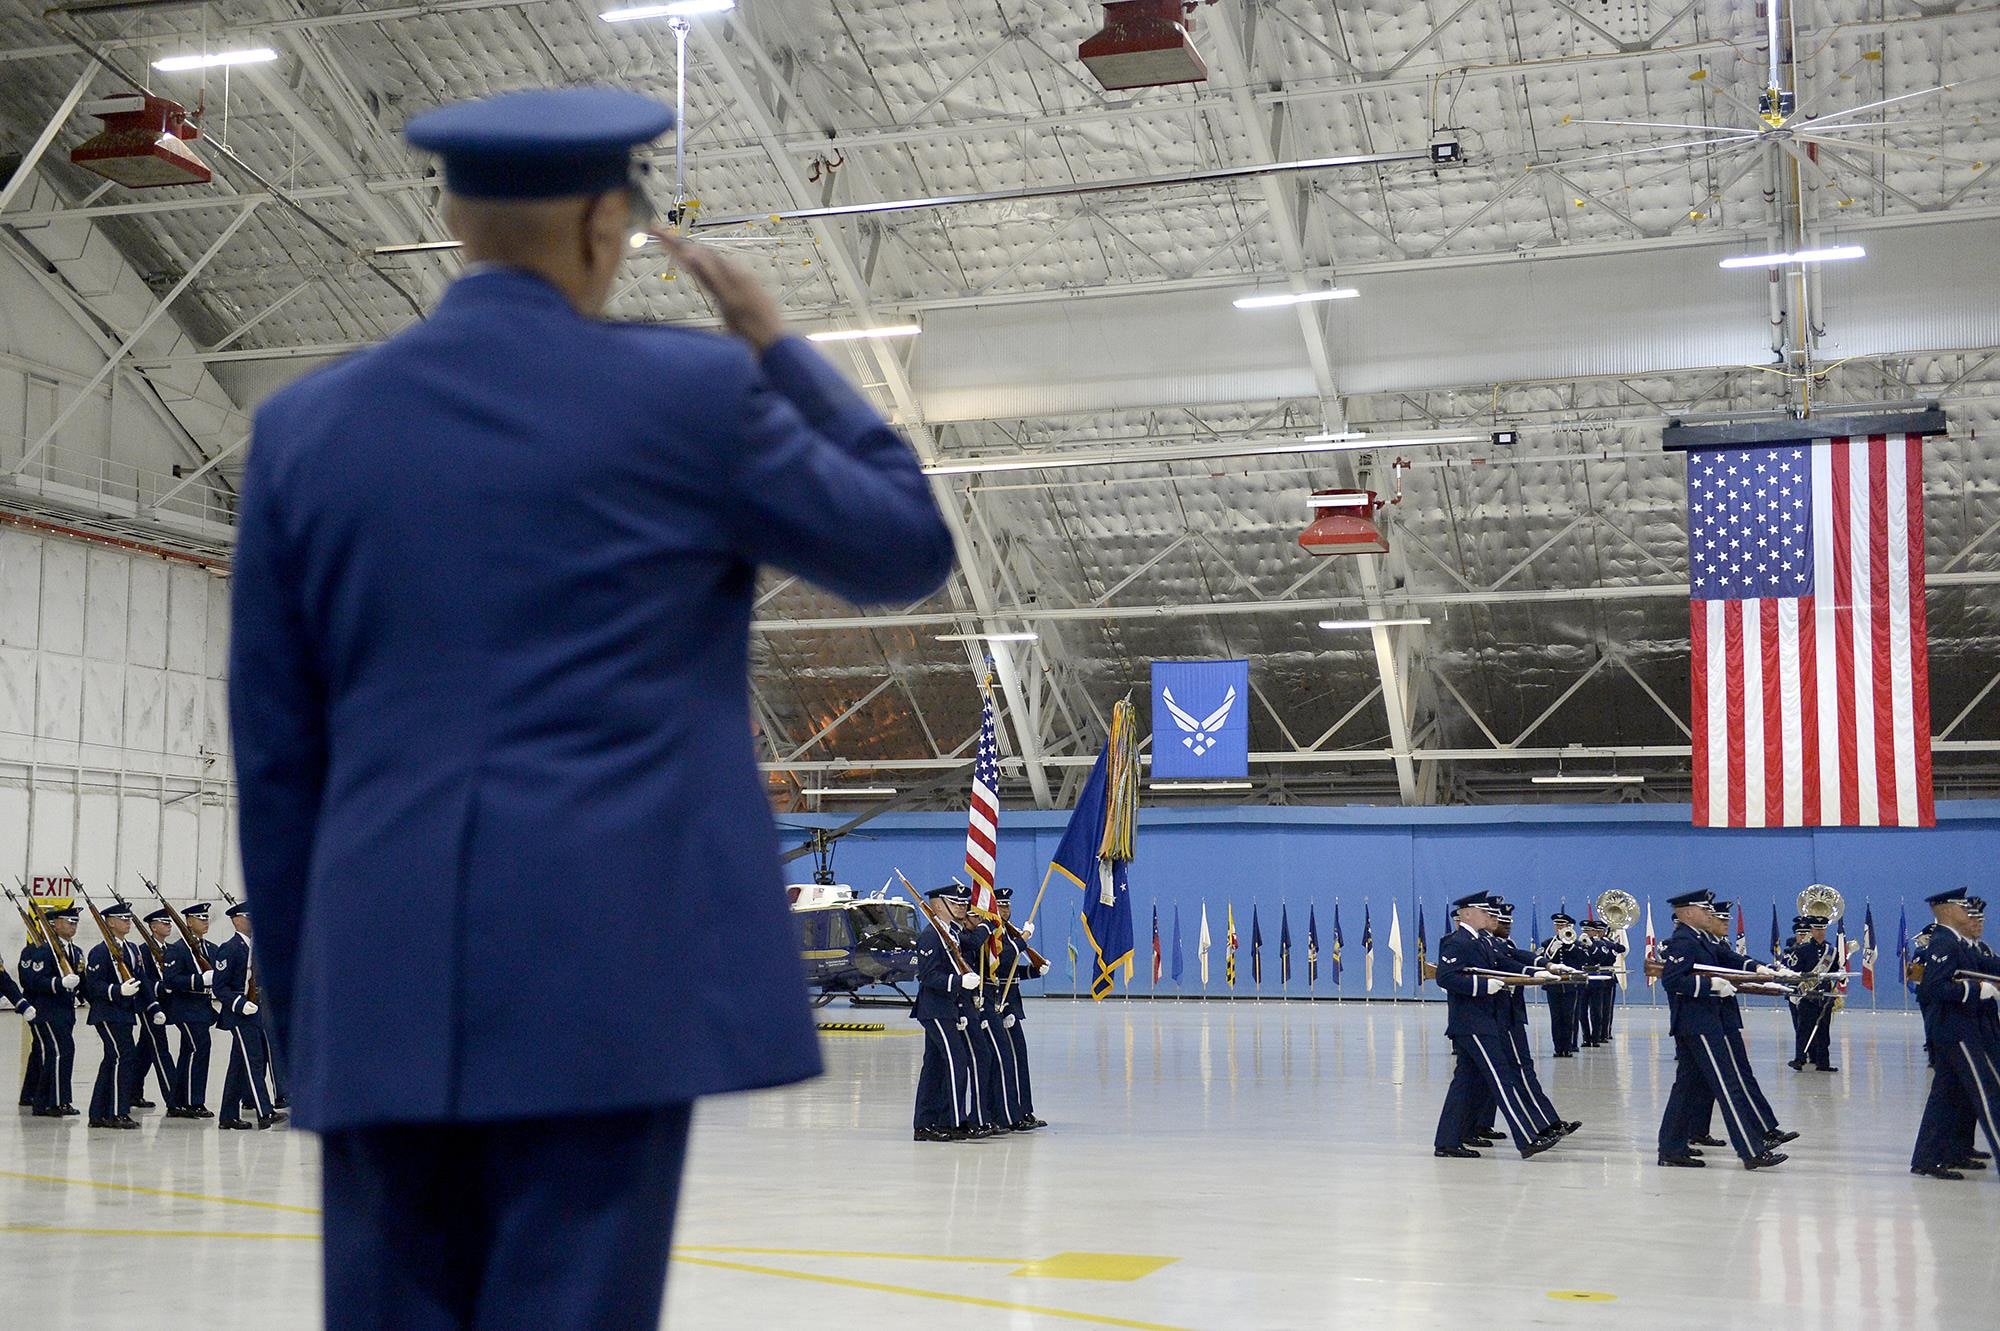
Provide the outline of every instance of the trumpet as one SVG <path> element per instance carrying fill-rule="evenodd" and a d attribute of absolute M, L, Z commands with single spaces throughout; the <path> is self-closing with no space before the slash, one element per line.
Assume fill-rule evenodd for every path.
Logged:
<path fill-rule="evenodd" d="M 1598 918 L 1612 931 L 1624 930 L 1635 922 L 1639 914 L 1638 903 L 1632 894 L 1620 889 L 1609 889 L 1599 895 L 1594 904 L 1594 909 Z"/>

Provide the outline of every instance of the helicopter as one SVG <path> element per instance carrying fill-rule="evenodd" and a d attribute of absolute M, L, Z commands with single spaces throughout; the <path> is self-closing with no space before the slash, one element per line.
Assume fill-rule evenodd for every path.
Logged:
<path fill-rule="evenodd" d="M 841 995 L 848 995 L 851 1005 L 908 1003 L 914 996 L 902 987 L 915 981 L 919 917 L 912 903 L 887 896 L 887 884 L 870 897 L 860 897 L 851 886 L 836 882 L 832 867 L 832 851 L 839 834 L 813 828 L 807 849 L 816 857 L 812 883 L 787 886 L 815 1008 L 825 1006 Z"/>

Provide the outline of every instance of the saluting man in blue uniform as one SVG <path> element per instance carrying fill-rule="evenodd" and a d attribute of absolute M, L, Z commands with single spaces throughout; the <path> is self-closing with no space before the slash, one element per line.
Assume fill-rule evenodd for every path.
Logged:
<path fill-rule="evenodd" d="M 802 339 L 789 334 L 775 301 L 733 261 L 670 237 L 666 249 L 706 292 L 731 336 L 603 319 L 636 226 L 632 150 L 669 130 L 673 113 L 652 98 L 601 88 L 516 93 L 418 115 L 406 138 L 443 161 L 444 216 L 470 264 L 426 321 L 276 393 L 257 410 L 240 511 L 229 668 L 245 880 L 258 923 L 258 962 L 299 1125 L 322 1134 L 326 1325 L 333 1330 L 400 1325 L 418 1304 L 428 1326 L 656 1327 L 692 1103 L 698 1096 L 796 1082 L 821 1067 L 752 735 L 748 642 L 758 566 L 775 565 L 855 602 L 908 604 L 938 590 L 953 564 L 951 536 L 909 444 Z M 591 1003 L 552 999 L 579 958 L 543 925 L 553 891 L 586 874 L 596 907 L 656 923 L 589 965 Z M 393 898 L 408 928 L 367 936 L 351 927 Z"/>

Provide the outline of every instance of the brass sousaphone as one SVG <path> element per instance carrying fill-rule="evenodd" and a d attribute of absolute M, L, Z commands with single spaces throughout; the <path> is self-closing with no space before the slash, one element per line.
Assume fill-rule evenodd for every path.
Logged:
<path fill-rule="evenodd" d="M 1813 884 L 1805 888 L 1797 898 L 1797 910 L 1800 915 L 1820 917 L 1832 922 L 1840 917 L 1844 909 L 1844 903 L 1841 893 L 1836 889 L 1826 884 Z"/>
<path fill-rule="evenodd" d="M 1594 904 L 1594 912 L 1598 919 L 1612 931 L 1620 931 L 1631 926 L 1639 916 L 1639 906 L 1633 895 L 1621 889 L 1609 889 L 1599 895 Z"/>

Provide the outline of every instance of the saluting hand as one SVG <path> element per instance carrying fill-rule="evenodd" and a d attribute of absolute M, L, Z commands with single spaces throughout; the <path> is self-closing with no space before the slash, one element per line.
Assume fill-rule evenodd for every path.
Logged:
<path fill-rule="evenodd" d="M 787 334 L 786 322 L 777 301 L 745 266 L 710 248 L 665 231 L 656 230 L 652 233 L 667 251 L 711 297 L 729 330 L 762 352 Z"/>

